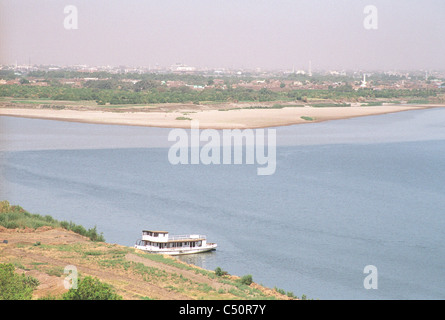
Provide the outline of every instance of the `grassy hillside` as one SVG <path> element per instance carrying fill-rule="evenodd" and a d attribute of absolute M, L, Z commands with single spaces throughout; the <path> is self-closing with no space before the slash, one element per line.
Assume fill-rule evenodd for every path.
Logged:
<path fill-rule="evenodd" d="M 14 265 L 17 273 L 23 273 L 38 280 L 39 285 L 33 292 L 32 298 L 60 298 L 67 290 L 62 283 L 68 275 L 65 271 L 66 266 L 75 266 L 80 279 L 90 276 L 96 278 L 110 286 L 124 299 L 236 299 L 289 299 L 293 294 L 267 288 L 250 281 L 250 276 L 239 277 L 220 272 L 205 270 L 195 266 L 186 264 L 174 258 L 156 254 L 150 254 L 128 247 L 97 241 L 100 237 L 94 229 L 87 230 L 72 223 L 59 222 L 51 217 L 31 214 L 18 206 L 12 206 L 4 200 L 0 204 L 0 263 L 9 263 Z"/>

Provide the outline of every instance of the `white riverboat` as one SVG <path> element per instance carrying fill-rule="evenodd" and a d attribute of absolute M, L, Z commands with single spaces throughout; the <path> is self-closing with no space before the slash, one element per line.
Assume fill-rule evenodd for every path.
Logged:
<path fill-rule="evenodd" d="M 165 231 L 161 231 L 143 230 L 141 239 L 136 242 L 135 248 L 152 253 L 157 253 L 171 255 L 178 255 L 198 253 L 214 250 L 216 250 L 217 244 L 207 242 L 205 235 L 191 234 L 193 235 L 170 235 Z"/>

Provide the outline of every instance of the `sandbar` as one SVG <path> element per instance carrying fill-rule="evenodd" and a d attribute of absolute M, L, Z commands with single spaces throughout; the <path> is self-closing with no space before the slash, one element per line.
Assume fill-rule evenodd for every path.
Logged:
<path fill-rule="evenodd" d="M 324 121 L 399 112 L 403 111 L 445 106 L 437 104 L 429 105 L 394 105 L 372 106 L 330 107 L 288 107 L 280 109 L 232 109 L 224 111 L 218 110 L 195 110 L 188 112 L 182 111 L 171 111 L 167 112 L 157 111 L 120 112 L 93 110 L 59 110 L 32 108 L 14 108 L 4 107 L 0 108 L 0 116 L 8 116 L 89 123 L 156 127 L 173 128 L 190 128 L 191 120 L 198 120 L 200 129 L 234 129 L 261 128 L 283 126 Z"/>

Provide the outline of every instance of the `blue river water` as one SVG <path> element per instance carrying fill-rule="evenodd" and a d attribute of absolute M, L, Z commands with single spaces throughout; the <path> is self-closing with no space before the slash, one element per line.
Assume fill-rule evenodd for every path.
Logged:
<path fill-rule="evenodd" d="M 32 213 L 48 214 L 60 220 L 68 220 L 88 227 L 97 226 L 108 242 L 132 246 L 140 236 L 142 229 L 162 229 L 174 234 L 205 233 L 209 241 L 218 243 L 218 249 L 210 253 L 180 257 L 185 261 L 212 270 L 219 266 L 233 275 L 252 274 L 254 282 L 317 299 L 445 299 L 445 108 L 436 108 L 277 128 L 276 171 L 272 176 L 258 176 L 255 165 L 172 165 L 167 158 L 169 143 L 167 136 L 170 129 L 89 124 L 8 117 L 0 117 L 0 198 L 21 206 Z M 378 283 L 377 289 L 365 289 L 364 282 L 367 275 L 364 271 L 366 265 L 376 266 Z"/>

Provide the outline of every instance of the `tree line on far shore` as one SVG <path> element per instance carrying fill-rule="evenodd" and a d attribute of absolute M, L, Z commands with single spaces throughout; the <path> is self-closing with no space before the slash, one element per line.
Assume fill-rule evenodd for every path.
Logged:
<path fill-rule="evenodd" d="M 34 86 L 17 84 L 5 85 L 0 85 L 0 97 L 7 97 L 25 99 L 42 99 L 64 101 L 94 101 L 99 105 L 109 104 L 114 105 L 173 103 L 193 103 L 197 104 L 209 102 L 243 102 L 292 101 L 301 101 L 306 102 L 311 99 L 325 99 L 354 101 L 378 99 L 425 99 L 436 96 L 441 93 L 445 93 L 444 89 L 415 89 L 411 90 L 405 89 L 394 89 L 374 90 L 367 88 L 353 89 L 351 85 L 344 85 L 330 89 L 307 89 L 283 91 L 275 91 L 265 88 L 258 90 L 240 87 L 234 88 L 230 86 L 225 89 L 217 88 L 207 88 L 199 90 L 195 90 L 188 86 L 174 87 L 168 87 L 153 80 L 142 80 L 134 84 L 127 83 L 117 80 L 99 80 L 95 81 L 87 81 L 83 87 L 74 87 L 67 85 Z"/>

